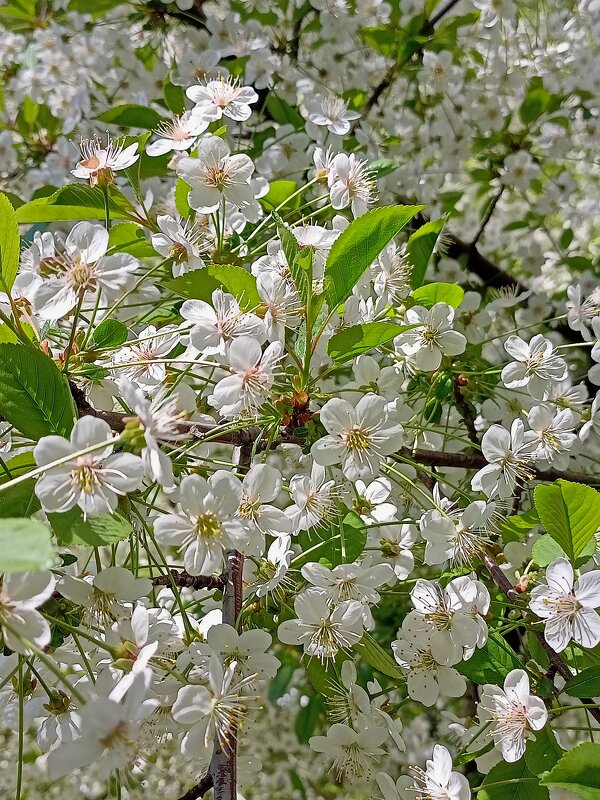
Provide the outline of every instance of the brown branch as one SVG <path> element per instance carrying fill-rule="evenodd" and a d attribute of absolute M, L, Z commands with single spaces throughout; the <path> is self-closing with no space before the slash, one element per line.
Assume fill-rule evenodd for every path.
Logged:
<path fill-rule="evenodd" d="M 504 183 L 499 190 L 489 203 L 478 230 L 470 245 L 475 247 L 486 228 L 491 219 L 497 205 L 506 187 L 505 187 Z"/>
<path fill-rule="evenodd" d="M 396 455 L 402 459 L 426 466 L 433 467 L 471 469 L 479 469 L 489 464 L 481 453 L 460 453 L 422 450 L 403 447 Z M 182 421 L 180 425 L 181 432 L 201 441 L 208 437 L 214 442 L 231 444 L 244 448 L 252 446 L 263 435 L 263 429 L 257 426 L 233 431 L 220 431 L 221 425 L 214 423 L 200 423 L 192 421 Z M 131 415 L 115 412 L 108 412 L 96 409 L 91 406 L 80 388 L 71 382 L 71 389 L 80 416 L 90 415 L 107 421 L 113 431 L 119 432 L 123 431 L 127 420 L 133 419 Z M 536 480 L 550 482 L 561 479 L 600 487 L 600 477 L 569 471 L 543 470 L 533 469 L 533 475 Z M 304 444 L 304 440 L 283 434 L 270 446 L 285 443 Z"/>
<path fill-rule="evenodd" d="M 181 800 L 198 800 L 206 794 L 213 786 L 213 779 L 212 775 L 209 771 L 198 783 L 178 799 Z"/>
<path fill-rule="evenodd" d="M 463 388 L 459 374 L 454 378 L 453 390 L 456 406 L 463 421 L 469 438 L 475 447 L 479 449 L 480 444 L 475 425 L 474 415 L 463 394 Z"/>
<path fill-rule="evenodd" d="M 223 748 L 219 735 L 215 735 L 213 754 L 206 774 L 198 784 L 187 792 L 180 800 L 196 800 L 204 795 L 210 788 L 214 788 L 214 800 L 237 800 L 237 730 L 228 730 L 228 745 Z M 226 568 L 220 579 L 223 592 L 222 622 L 240 630 L 240 619 L 243 597 L 243 571 L 244 557 L 238 550 L 231 550 L 226 553 Z M 246 441 L 237 448 L 237 468 L 245 471 L 251 466 L 252 444 Z"/>
<path fill-rule="evenodd" d="M 196 590 L 205 588 L 212 589 L 223 589 L 225 585 L 225 575 L 217 576 L 193 576 L 185 571 L 179 571 L 171 569 L 168 575 L 157 576 L 152 579 L 153 586 L 170 586 L 174 584 L 180 587 L 192 588 Z"/>
<path fill-rule="evenodd" d="M 489 554 L 484 554 L 482 561 L 496 585 L 509 600 L 514 603 L 519 600 L 520 594 L 513 586 L 494 559 Z M 556 672 L 558 672 L 565 681 L 569 680 L 574 676 L 566 663 L 562 658 L 547 642 L 542 631 L 536 630 L 535 635 L 546 654 L 550 663 Z M 600 708 L 589 708 L 588 710 L 592 717 L 598 722 L 600 722 Z M 594 705 L 594 701 L 589 698 L 581 698 L 581 704 L 587 704 Z M 526 612 L 521 610 L 522 615 L 526 617 Z"/>

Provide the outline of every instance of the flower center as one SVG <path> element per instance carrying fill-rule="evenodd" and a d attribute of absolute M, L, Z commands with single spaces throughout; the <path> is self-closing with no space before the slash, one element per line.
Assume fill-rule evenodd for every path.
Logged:
<path fill-rule="evenodd" d="M 198 517 L 195 524 L 195 533 L 198 538 L 217 539 L 222 538 L 224 533 L 222 525 L 217 515 L 211 512 L 206 512 L 206 513 Z"/>

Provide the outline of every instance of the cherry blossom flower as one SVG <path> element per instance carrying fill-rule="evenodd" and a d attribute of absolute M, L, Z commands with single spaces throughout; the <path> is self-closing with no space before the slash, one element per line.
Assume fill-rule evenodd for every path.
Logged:
<path fill-rule="evenodd" d="M 222 749 L 229 750 L 239 729 L 256 697 L 247 691 L 257 676 L 253 675 L 235 681 L 237 664 L 234 660 L 225 668 L 217 656 L 213 654 L 209 659 L 208 670 L 208 686 L 191 684 L 182 687 L 179 691 L 171 712 L 175 720 L 185 725 L 191 726 L 182 741 L 182 754 L 188 757 L 196 756 L 210 746 L 216 734 Z"/>
<path fill-rule="evenodd" d="M 326 592 L 313 588 L 303 592 L 296 597 L 294 608 L 297 618 L 280 623 L 277 636 L 285 644 L 302 645 L 307 656 L 317 656 L 322 662 L 329 658 L 334 658 L 339 651 L 348 649 L 363 636 L 362 614 L 364 609 L 361 603 L 351 599 L 331 608 Z"/>
<path fill-rule="evenodd" d="M 419 625 L 415 627 L 411 619 L 405 619 L 398 633 L 398 638 L 392 642 L 392 650 L 397 663 L 406 674 L 408 695 L 425 706 L 431 706 L 436 703 L 440 694 L 452 697 L 461 697 L 466 690 L 466 682 L 449 661 L 448 654 L 444 654 L 443 664 L 438 662 L 432 652 L 432 640 L 433 630 Z M 460 657 L 453 663 L 460 661 Z"/>
<path fill-rule="evenodd" d="M 442 356 L 455 356 L 464 352 L 466 345 L 466 339 L 464 335 L 452 329 L 454 317 L 454 309 L 446 303 L 441 302 L 434 304 L 430 310 L 417 305 L 407 310 L 405 316 L 406 324 L 416 327 L 399 335 L 394 341 L 395 345 L 400 351 L 414 360 L 415 368 L 423 371 L 430 372 L 438 369 L 442 361 Z"/>
<path fill-rule="evenodd" d="M 441 745 L 436 744 L 433 749 L 432 758 L 427 760 L 425 771 L 417 768 L 411 768 L 414 779 L 414 788 L 424 800 L 470 800 L 471 794 L 469 783 L 466 777 L 460 773 L 452 771 L 452 759 L 448 750 Z M 385 800 L 389 800 L 386 795 Z"/>
<path fill-rule="evenodd" d="M 66 574 L 60 579 L 58 586 L 60 593 L 76 604 L 84 608 L 86 616 L 92 621 L 103 625 L 126 616 L 125 607 L 130 604 L 149 594 L 153 583 L 147 578 L 137 578 L 128 570 L 123 567 L 107 567 L 94 576 L 76 577 Z"/>
<path fill-rule="evenodd" d="M 43 320 L 56 320 L 64 316 L 77 306 L 78 302 L 88 302 L 94 293 L 101 292 L 105 302 L 109 303 L 130 286 L 135 271 L 139 266 L 139 262 L 127 253 L 116 253 L 106 256 L 109 240 L 109 233 L 103 226 L 83 221 L 72 228 L 66 240 L 64 253 L 52 260 L 52 274 L 39 284 L 33 296 L 33 304 L 36 312 Z"/>
<path fill-rule="evenodd" d="M 171 325 L 158 329 L 151 324 L 140 331 L 137 340 L 126 345 L 112 354 L 112 360 L 116 373 L 120 376 L 128 378 L 146 388 L 154 388 L 166 379 L 166 356 L 175 348 L 180 338 L 180 333 L 176 326 Z"/>
<path fill-rule="evenodd" d="M 376 589 L 387 583 L 392 583 L 394 579 L 394 574 L 389 564 L 370 565 L 367 561 L 365 565 L 341 564 L 331 570 L 321 564 L 314 562 L 309 562 L 302 567 L 301 571 L 302 575 L 311 585 L 323 590 L 330 604 L 334 607 L 343 601 L 355 600 L 363 604 L 363 621 L 366 629 L 372 629 L 374 622 L 368 606 L 376 603 L 380 600 L 380 596 Z"/>
<path fill-rule="evenodd" d="M 596 570 L 585 573 L 575 581 L 573 567 L 565 558 L 559 558 L 547 567 L 546 572 L 547 585 L 540 585 L 532 588 L 530 607 L 537 616 L 545 620 L 544 636 L 549 645 L 557 652 L 562 652 L 572 640 L 587 648 L 595 647 L 600 641 L 600 615 L 594 610 L 600 606 L 600 571 Z"/>
<path fill-rule="evenodd" d="M 209 397 L 208 402 L 220 411 L 221 415 L 229 418 L 244 414 L 255 413 L 267 399 L 275 379 L 275 367 L 282 357 L 283 349 L 279 341 L 273 342 L 263 351 L 256 340 L 247 336 L 240 336 L 233 341 L 229 348 L 228 359 L 230 370 L 233 374 L 220 380 Z"/>
<path fill-rule="evenodd" d="M 251 522 L 263 533 L 274 537 L 287 536 L 292 530 L 292 525 L 290 519 L 284 511 L 271 504 L 276 499 L 280 491 L 282 483 L 281 473 L 275 468 L 268 464 L 258 464 L 251 467 L 244 477 L 242 482 L 243 494 L 238 513 L 242 518 Z"/>
<path fill-rule="evenodd" d="M 397 579 L 404 580 L 410 575 L 414 567 L 414 556 L 411 550 L 418 538 L 418 531 L 415 525 L 397 523 L 399 524 L 390 524 L 369 530 L 368 539 L 370 547 L 374 548 L 373 557 L 378 563 L 389 564 L 392 568 Z"/>
<path fill-rule="evenodd" d="M 525 432 L 524 426 L 520 419 L 515 419 L 509 431 L 499 425 L 492 425 L 484 434 L 481 445 L 482 452 L 489 464 L 478 471 L 471 481 L 471 486 L 474 491 L 482 491 L 491 499 L 495 497 L 504 498 L 511 496 L 519 480 L 527 480 L 531 473 L 529 466 L 536 453 L 536 435 L 532 432 Z"/>
<path fill-rule="evenodd" d="M 592 335 L 589 328 L 592 327 L 594 319 L 600 317 L 600 292 L 596 289 L 586 298 L 582 300 L 583 290 L 580 284 L 567 287 L 567 293 L 568 299 L 566 303 L 567 313 L 567 320 L 570 328 L 580 332 L 585 341 L 592 341 Z"/>
<path fill-rule="evenodd" d="M 19 654 L 31 654 L 31 645 L 43 650 L 51 641 L 50 625 L 36 609 L 49 599 L 54 590 L 56 580 L 50 571 L 39 572 L 26 572 L 18 574 L 6 574 L 0 577 L 0 628 L 4 645 Z"/>
<path fill-rule="evenodd" d="M 333 159 L 333 169 L 329 176 L 331 201 L 333 209 L 342 209 L 350 206 L 353 216 L 357 217 L 366 212 L 375 199 L 375 185 L 367 169 L 367 162 L 358 160 L 354 154 L 347 156 L 341 152 Z"/>
<path fill-rule="evenodd" d="M 491 684 L 485 684 L 478 708 L 480 722 L 492 721 L 491 734 L 495 747 L 499 749 L 505 761 L 514 762 L 521 758 L 525 751 L 526 739 L 531 735 L 531 731 L 540 731 L 546 723 L 548 716 L 544 701 L 530 694 L 529 678 L 524 670 L 514 669 L 506 676 L 503 689 Z"/>
<path fill-rule="evenodd" d="M 181 307 L 181 316 L 192 325 L 190 336 L 191 344 L 199 351 L 207 355 L 216 354 L 225 355 L 231 342 L 240 336 L 252 337 L 259 345 L 265 340 L 266 334 L 263 321 L 253 313 L 242 311 L 238 302 L 232 295 L 225 293 L 219 288 L 212 293 L 212 305 L 200 300 L 186 300 Z"/>
<path fill-rule="evenodd" d="M 205 242 L 205 234 L 201 229 L 190 224 L 187 220 L 183 222 L 167 215 L 158 215 L 157 222 L 160 232 L 152 235 L 152 245 L 156 251 L 167 258 L 173 258 L 173 273 L 176 277 L 189 270 L 203 268 L 205 264 L 200 254 Z"/>
<path fill-rule="evenodd" d="M 155 521 L 154 528 L 156 537 L 160 544 L 177 547 L 184 552 L 184 567 L 190 575 L 210 575 L 222 568 L 225 550 L 244 550 L 248 548 L 250 533 L 247 522 L 234 516 L 242 499 L 243 491 L 241 482 L 233 475 L 223 470 L 218 470 L 207 480 L 197 475 L 185 476 L 179 487 L 181 514 L 160 515 Z"/>
<path fill-rule="evenodd" d="M 114 172 L 122 170 L 132 166 L 139 158 L 137 141 L 128 146 L 108 138 L 105 146 L 99 138 L 81 140 L 80 147 L 82 158 L 71 172 L 75 177 L 88 180 L 92 188 L 98 184 L 107 185 L 114 182 Z"/>
<path fill-rule="evenodd" d="M 427 632 L 432 655 L 439 664 L 455 664 L 463 658 L 463 648 L 471 648 L 478 642 L 480 634 L 479 624 L 470 613 L 477 595 L 477 583 L 464 575 L 450 581 L 444 589 L 433 581 L 418 579 L 410 593 L 411 600 L 414 610 L 408 613 L 406 620 L 413 632 L 422 629 Z"/>
<path fill-rule="evenodd" d="M 78 505 L 86 516 L 115 511 L 119 497 L 137 489 L 141 482 L 143 466 L 140 458 L 128 453 L 113 454 L 114 441 L 108 422 L 86 415 L 76 422 L 69 439 L 54 435 L 42 437 L 34 449 L 33 454 L 38 465 L 48 467 L 36 483 L 35 490 L 44 509 L 51 512 L 64 512 Z M 97 448 L 92 452 L 78 455 L 79 451 L 87 450 L 105 442 L 106 446 Z M 49 466 L 60 458 L 65 460 L 57 466 Z"/>
<path fill-rule="evenodd" d="M 296 290 L 289 282 L 274 272 L 265 272 L 258 275 L 257 280 L 257 290 L 266 308 L 264 319 L 268 340 L 284 343 L 286 328 L 295 329 L 301 324 L 301 304 Z"/>
<path fill-rule="evenodd" d="M 552 466 L 558 469 L 566 469 L 568 464 L 573 444 L 578 439 L 574 429 L 579 417 L 570 409 L 563 409 L 555 413 L 554 408 L 548 404 L 540 404 L 532 408 L 528 414 L 528 424 L 537 437 L 537 444 L 536 459 L 542 462 L 541 466 Z"/>
<path fill-rule="evenodd" d="M 197 158 L 182 157 L 176 164 L 177 174 L 191 187 L 188 196 L 189 205 L 200 213 L 208 214 L 218 209 L 222 201 L 230 202 L 234 207 L 242 209 L 252 207 L 256 194 L 250 180 L 255 168 L 250 158 L 243 154 L 231 155 L 228 145 L 218 136 L 208 136 L 202 140 L 198 148 Z"/>
<path fill-rule="evenodd" d="M 442 564 L 447 561 L 463 565 L 467 565 L 482 552 L 488 540 L 489 525 L 494 516 L 496 507 L 494 503 L 487 503 L 483 501 L 473 501 L 460 514 L 448 515 L 441 513 L 436 509 L 425 512 L 420 522 L 421 537 L 426 541 L 425 562 L 431 565 Z"/>
<path fill-rule="evenodd" d="M 154 157 L 166 154 L 172 151 L 178 152 L 187 150 L 193 146 L 198 136 L 206 130 L 212 120 L 216 119 L 216 115 L 211 116 L 207 108 L 205 113 L 197 113 L 193 111 L 187 111 L 180 117 L 176 117 L 171 121 L 161 123 L 155 131 L 159 138 L 147 145 L 146 150 L 147 154 Z"/>
<path fill-rule="evenodd" d="M 518 336 L 509 336 L 504 346 L 506 350 L 515 360 L 503 368 L 501 377 L 504 384 L 507 388 L 515 388 L 526 387 L 530 394 L 537 399 L 545 399 L 550 388 L 553 383 L 563 380 L 567 374 L 567 366 L 565 361 L 555 353 L 552 343 L 541 334 L 536 334 L 528 344 Z"/>
<path fill-rule="evenodd" d="M 141 445 L 141 456 L 145 474 L 166 488 L 174 487 L 173 465 L 168 455 L 160 449 L 160 445 L 166 443 L 171 445 L 186 437 L 180 427 L 183 415 L 179 407 L 179 399 L 176 392 L 171 395 L 166 394 L 164 390 L 157 393 L 152 400 L 146 398 L 143 391 L 128 380 L 121 380 L 119 384 L 121 395 L 136 417 L 126 424 L 126 433 L 133 445 Z"/>
<path fill-rule="evenodd" d="M 215 80 L 208 81 L 203 85 L 190 86 L 186 91 L 186 96 L 196 104 L 194 112 L 201 116 L 205 116 L 209 119 L 220 119 L 224 116 L 239 122 L 247 120 L 252 114 L 250 105 L 257 102 L 258 96 L 252 87 L 240 85 L 237 79 L 229 77 L 225 79 L 221 77 Z"/>
<path fill-rule="evenodd" d="M 361 117 L 360 114 L 353 111 L 349 111 L 346 103 L 342 98 L 336 97 L 325 97 L 316 95 L 305 101 L 305 105 L 309 121 L 313 124 L 319 126 L 325 126 L 330 133 L 340 135 L 344 135 L 350 132 L 351 126 L 351 122 Z"/>
<path fill-rule="evenodd" d="M 293 503 L 285 508 L 285 514 L 291 518 L 293 530 L 298 531 L 307 530 L 314 526 L 318 526 L 332 519 L 337 513 L 337 503 L 339 499 L 339 491 L 334 480 L 327 480 L 325 468 L 314 462 L 311 468 L 311 476 L 294 475 L 290 480 L 290 493 Z"/>
<path fill-rule="evenodd" d="M 320 419 L 328 434 L 312 445 L 311 453 L 316 462 L 324 466 L 332 466 L 340 463 L 344 474 L 350 481 L 379 474 L 382 458 L 400 449 L 403 443 L 403 428 L 388 413 L 386 400 L 373 394 L 367 394 L 359 400 L 355 408 L 347 401 L 340 398 L 333 398 L 324 405 L 320 413 Z"/>
<path fill-rule="evenodd" d="M 81 736 L 74 741 L 63 744 L 49 753 L 47 758 L 48 770 L 52 778 L 58 778 L 78 768 L 94 763 L 100 774 L 107 777 L 113 770 L 133 764 L 141 746 L 139 738 L 141 723 L 157 708 L 158 700 L 147 696 L 153 672 L 147 668 L 140 671 L 126 675 L 109 694 L 86 703 L 80 710 L 81 722 Z"/>
<path fill-rule="evenodd" d="M 260 561 L 253 576 L 252 587 L 256 587 L 256 597 L 263 597 L 277 593 L 278 587 L 284 588 L 287 582 L 286 577 L 294 551 L 291 548 L 291 536 L 280 536 L 271 543 L 264 559 Z"/>
<path fill-rule="evenodd" d="M 220 624 L 211 627 L 206 635 L 206 643 L 192 643 L 188 649 L 193 663 L 205 670 L 208 677 L 210 669 L 210 659 L 215 652 L 225 667 L 235 662 L 237 672 L 243 677 L 274 678 L 280 663 L 276 657 L 266 652 L 272 643 L 272 636 L 266 631 L 258 629 L 244 631 L 240 634 L 232 625 Z"/>
<path fill-rule="evenodd" d="M 358 778 L 371 775 L 373 763 L 385 751 L 380 747 L 388 737 L 387 731 L 381 728 L 369 727 L 357 732 L 347 724 L 335 723 L 328 728 L 326 736 L 314 736 L 310 738 L 309 745 L 312 750 L 323 754 L 326 760 L 332 762 L 331 768 L 340 782 L 345 778 L 351 782 Z"/>

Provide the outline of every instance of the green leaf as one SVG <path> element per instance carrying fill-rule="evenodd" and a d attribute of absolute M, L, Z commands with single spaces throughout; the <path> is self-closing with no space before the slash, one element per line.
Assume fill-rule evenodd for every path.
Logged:
<path fill-rule="evenodd" d="M 255 309 L 262 302 L 257 290 L 255 277 L 242 267 L 229 265 L 210 265 L 205 268 L 193 270 L 165 283 L 165 287 L 187 299 L 198 299 L 211 303 L 213 290 L 220 288 L 234 296 L 238 301 L 243 310 Z"/>
<path fill-rule="evenodd" d="M 1 492 L 0 495 L 0 519 L 12 517 L 29 517 L 38 511 L 42 507 L 34 491 L 36 481 L 35 477 L 24 481 Z M 3 473 L 1 483 L 5 483 L 10 479 Z M 35 468 L 35 464 L 32 464 L 30 469 Z"/>
<path fill-rule="evenodd" d="M 534 508 L 522 514 L 514 515 L 500 521 L 498 526 L 505 542 L 518 540 L 531 531 L 540 525 L 539 518 Z"/>
<path fill-rule="evenodd" d="M 523 757 L 517 761 L 512 763 L 501 762 L 492 768 L 486 776 L 477 795 L 480 800 L 548 800 L 548 791 L 540 785 L 540 780 L 528 767 L 526 759 Z"/>
<path fill-rule="evenodd" d="M 275 704 L 277 700 L 285 694 L 295 672 L 296 665 L 291 663 L 282 663 L 279 668 L 275 677 L 270 681 L 268 691 L 268 698 L 271 703 Z"/>
<path fill-rule="evenodd" d="M 342 514 L 347 511 L 337 524 L 333 524 L 328 528 L 323 527 L 311 529 L 300 533 L 298 539 L 302 551 L 293 561 L 294 567 L 298 568 L 304 564 L 313 561 L 321 561 L 333 567 L 343 563 L 352 563 L 362 552 L 365 546 L 367 538 L 367 530 L 363 521 L 357 513 L 346 509 L 342 509 Z"/>
<path fill-rule="evenodd" d="M 270 183 L 268 193 L 259 201 L 269 212 L 278 208 L 287 209 L 297 209 L 301 203 L 301 197 L 299 193 L 292 201 L 288 202 L 288 198 L 298 190 L 298 185 L 295 181 L 287 180 L 278 180 Z"/>
<path fill-rule="evenodd" d="M 48 519 L 60 545 L 65 546 L 81 545 L 98 546 L 113 544 L 128 539 L 132 532 L 132 526 L 125 516 L 118 512 L 114 514 L 104 513 L 88 517 L 85 521 L 79 507 L 63 513 L 47 513 Z"/>
<path fill-rule="evenodd" d="M 105 205 L 103 191 L 98 187 L 92 188 L 84 184 L 71 184 L 59 189 L 49 196 L 36 199 L 19 207 L 16 212 L 17 223 L 24 224 L 46 222 L 78 220 L 105 220 Z M 111 219 L 129 219 L 134 209 L 127 199 L 115 187 L 111 187 L 109 201 L 109 208 Z"/>
<path fill-rule="evenodd" d="M 365 632 L 361 640 L 353 646 L 353 649 L 371 666 L 378 671 L 398 681 L 404 681 L 404 674 L 395 661 L 376 641 L 369 633 Z"/>
<path fill-rule="evenodd" d="M 313 251 L 309 248 L 300 248 L 293 261 L 290 266 L 290 271 L 301 300 L 304 306 L 308 307 L 312 298 L 312 277 Z"/>
<path fill-rule="evenodd" d="M 155 129 L 166 119 L 148 106 L 135 104 L 124 104 L 115 106 L 97 116 L 96 119 L 102 122 L 128 128 Z"/>
<path fill-rule="evenodd" d="M 548 723 L 542 730 L 535 732 L 535 739 L 528 740 L 524 757 L 528 768 L 532 773 L 538 776 L 552 768 L 560 759 L 564 753 L 557 740 L 552 729 Z"/>
<path fill-rule="evenodd" d="M 399 163 L 395 160 L 388 158 L 382 158 L 370 162 L 368 166 L 368 170 L 371 176 L 375 181 L 390 174 L 397 170 L 399 167 Z"/>
<path fill-rule="evenodd" d="M 441 218 L 428 221 L 409 237 L 407 247 L 409 261 L 412 266 L 411 284 L 413 288 L 417 288 L 422 285 L 430 259 L 435 249 L 436 245 L 446 223 L 446 218 Z"/>
<path fill-rule="evenodd" d="M 318 693 L 326 697 L 332 697 L 335 693 L 334 685 L 340 681 L 338 677 L 342 662 L 349 657 L 344 653 L 340 651 L 333 659 L 329 658 L 322 662 L 316 657 L 309 657 L 303 656 L 302 662 L 309 680 Z"/>
<path fill-rule="evenodd" d="M 6 195 L 0 193 L 0 274 L 3 290 L 9 292 L 14 282 L 19 266 L 20 238 L 16 214 Z"/>
<path fill-rule="evenodd" d="M 185 110 L 185 94 L 182 86 L 175 85 L 166 77 L 163 82 L 163 95 L 167 107 L 173 114 L 181 116 Z"/>
<path fill-rule="evenodd" d="M 0 573 L 17 573 L 42 570 L 51 566 L 54 560 L 54 554 L 51 544 L 51 538 L 49 529 L 39 521 L 31 519 L 15 518 L 0 519 Z"/>
<path fill-rule="evenodd" d="M 190 188 L 188 184 L 180 178 L 177 178 L 175 189 L 175 202 L 176 208 L 181 217 L 186 218 L 191 216 L 194 212 L 189 205 L 188 198 Z"/>
<path fill-rule="evenodd" d="M 390 206 L 372 210 L 353 220 L 334 242 L 326 262 L 324 274 L 325 297 L 331 312 L 349 296 L 359 279 L 391 240 L 425 206 Z"/>
<path fill-rule="evenodd" d="M 548 534 L 558 543 L 572 563 L 582 554 L 600 526 L 600 493 L 588 486 L 559 479 L 555 484 L 540 484 L 535 488 L 534 499 L 536 510 Z"/>
<path fill-rule="evenodd" d="M 522 665 L 517 655 L 511 646 L 498 633 L 490 632 L 488 640 L 482 648 L 477 649 L 469 660 L 456 665 L 456 669 L 465 677 L 478 684 L 492 683 L 501 685 L 508 673 L 514 669 L 522 669 Z"/>
<path fill-rule="evenodd" d="M 109 240 L 109 249 L 115 252 L 126 252 L 137 258 L 156 257 L 156 252 L 149 241 L 146 238 L 144 230 L 141 226 L 131 222 L 125 222 L 118 224 L 112 225 L 110 229 Z"/>
<path fill-rule="evenodd" d="M 301 707 L 296 718 L 294 727 L 298 740 L 301 744 L 307 744 L 310 738 L 314 733 L 320 718 L 325 712 L 325 705 L 323 699 L 319 694 L 310 696 L 307 704 Z"/>
<path fill-rule="evenodd" d="M 295 130 L 304 129 L 304 120 L 297 110 L 291 106 L 285 101 L 281 99 L 272 93 L 269 93 L 266 102 L 266 110 L 275 122 L 281 125 L 290 124 Z"/>
<path fill-rule="evenodd" d="M 459 285 L 437 282 L 421 286 L 413 291 L 410 297 L 415 305 L 419 305 L 429 309 L 439 302 L 444 302 L 456 309 L 461 303 L 464 297 L 464 291 Z"/>
<path fill-rule="evenodd" d="M 5 343 L 0 345 L 0 415 L 27 437 L 36 440 L 45 435 L 56 434 L 69 437 L 76 415 L 72 396 L 65 378 L 51 359 L 40 351 L 20 344 Z"/>
<path fill-rule="evenodd" d="M 600 696 L 600 666 L 595 667 L 590 667 L 583 670 L 577 675 L 570 679 L 564 686 L 563 691 L 574 697 L 583 698 L 587 698 Z"/>
<path fill-rule="evenodd" d="M 402 326 L 385 322 L 373 322 L 353 326 L 343 329 L 331 337 L 328 344 L 328 355 L 337 363 L 344 363 L 372 350 L 390 341 L 413 326 Z"/>
<path fill-rule="evenodd" d="M 537 87 L 529 90 L 519 110 L 519 115 L 523 123 L 527 125 L 539 118 L 546 110 L 550 102 L 551 97 L 548 91 L 542 87 Z"/>
<path fill-rule="evenodd" d="M 544 568 L 559 558 L 569 558 L 562 548 L 550 535 L 546 534 L 538 538 L 535 542 L 532 548 L 532 557 L 539 566 Z M 595 553 L 597 548 L 594 536 L 587 544 L 579 558 L 575 559 L 574 564 L 574 568 L 579 568 L 589 561 Z"/>
<path fill-rule="evenodd" d="M 95 330 L 92 337 L 93 346 L 97 348 L 115 348 L 120 346 L 127 340 L 128 332 L 126 326 L 117 320 L 111 319 L 104 319 Z"/>
<path fill-rule="evenodd" d="M 565 753 L 559 762 L 540 781 L 545 786 L 553 786 L 562 788 L 574 793 L 587 800 L 600 800 L 600 744 L 590 743 L 583 743 Z"/>

